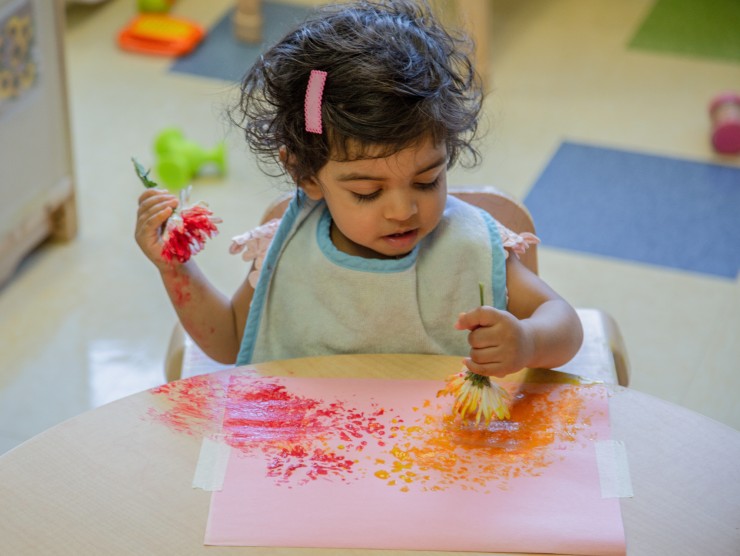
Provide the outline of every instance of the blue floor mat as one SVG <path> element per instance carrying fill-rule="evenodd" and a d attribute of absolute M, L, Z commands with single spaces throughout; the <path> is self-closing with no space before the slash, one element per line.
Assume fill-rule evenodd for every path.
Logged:
<path fill-rule="evenodd" d="M 250 44 L 242 42 L 235 38 L 232 27 L 233 9 L 228 11 L 213 28 L 209 30 L 205 39 L 191 54 L 180 58 L 172 64 L 169 71 L 186 73 L 238 83 L 266 46 L 271 45 L 281 39 L 283 35 L 304 19 L 310 10 L 300 7 L 268 2 L 263 2 L 262 8 L 263 24 L 263 44 Z"/>
<path fill-rule="evenodd" d="M 740 169 L 722 165 L 702 163 L 570 143 L 562 144 L 524 201 L 532 214 L 540 237 L 545 245 L 734 279 L 740 266 Z"/>

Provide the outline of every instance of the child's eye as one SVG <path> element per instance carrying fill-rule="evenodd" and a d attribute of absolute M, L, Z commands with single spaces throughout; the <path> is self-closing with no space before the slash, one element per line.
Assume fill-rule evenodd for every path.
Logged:
<path fill-rule="evenodd" d="M 434 181 L 426 183 L 417 183 L 416 186 L 419 190 L 423 191 L 427 191 L 436 189 L 440 182 L 439 177 L 434 179 Z"/>
<path fill-rule="evenodd" d="M 380 189 L 374 192 L 369 194 L 363 194 L 352 192 L 353 195 L 357 201 L 361 203 L 364 202 L 368 202 L 378 198 L 380 194 Z"/>

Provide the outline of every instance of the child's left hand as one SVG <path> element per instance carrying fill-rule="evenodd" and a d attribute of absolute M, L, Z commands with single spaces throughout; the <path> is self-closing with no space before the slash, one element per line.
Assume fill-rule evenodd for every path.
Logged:
<path fill-rule="evenodd" d="M 460 314 L 454 328 L 461 330 L 470 330 L 468 341 L 471 347 L 470 356 L 463 361 L 468 369 L 477 374 L 500 377 L 519 371 L 531 360 L 534 350 L 534 341 L 524 321 L 520 320 L 509 312 L 498 310 L 489 306 L 481 306 L 469 312 Z"/>

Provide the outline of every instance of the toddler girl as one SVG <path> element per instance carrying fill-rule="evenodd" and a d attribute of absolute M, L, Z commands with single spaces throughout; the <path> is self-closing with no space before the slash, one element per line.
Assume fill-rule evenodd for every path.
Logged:
<path fill-rule="evenodd" d="M 140 196 L 136 240 L 159 271 L 184 328 L 208 355 L 221 362 L 243 364 L 275 359 L 338 353 L 399 353 L 460 354 L 471 372 L 499 377 L 526 367 L 552 367 L 566 363 L 580 347 L 582 331 L 575 310 L 522 264 L 514 252 L 536 238 L 522 238 L 498 225 L 487 213 L 447 195 L 446 170 L 462 157 L 475 164 L 479 155 L 472 145 L 481 106 L 481 90 L 468 55 L 468 42 L 444 30 L 425 5 L 409 0 L 367 0 L 322 8 L 260 57 L 243 80 L 240 101 L 231 114 L 262 163 L 270 163 L 296 183 L 296 193 L 281 221 L 236 238 L 232 251 L 239 251 L 257 237 L 269 245 L 266 255 L 250 250 L 245 258 L 257 259 L 250 274 L 229 301 L 210 284 L 194 262 L 169 264 L 161 258 L 161 229 L 177 204 L 175 197 L 160 190 L 148 190 Z M 483 282 L 492 306 L 479 306 L 478 282 Z"/>

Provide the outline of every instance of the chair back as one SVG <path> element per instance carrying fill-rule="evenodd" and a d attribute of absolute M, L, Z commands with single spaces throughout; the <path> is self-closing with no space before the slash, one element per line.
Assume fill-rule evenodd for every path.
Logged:
<path fill-rule="evenodd" d="M 534 222 L 528 210 L 522 203 L 505 193 L 491 186 L 470 188 L 450 188 L 450 194 L 470 204 L 478 207 L 486 211 L 495 219 L 504 226 L 517 233 L 528 232 L 534 234 L 535 230 Z M 519 257 L 522 262 L 531 272 L 538 274 L 537 245 L 531 245 L 524 254 Z"/>
<path fill-rule="evenodd" d="M 505 193 L 491 186 L 484 187 L 458 187 L 449 189 L 449 193 L 457 198 L 486 211 L 499 222 L 511 230 L 518 233 L 526 232 L 535 233 L 535 227 L 530 213 L 523 204 Z M 260 223 L 265 223 L 275 218 L 281 218 L 294 194 L 286 193 L 274 200 L 266 209 Z M 536 274 L 538 270 L 537 255 L 537 246 L 532 244 L 520 258 L 523 264 L 530 270 Z"/>

